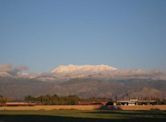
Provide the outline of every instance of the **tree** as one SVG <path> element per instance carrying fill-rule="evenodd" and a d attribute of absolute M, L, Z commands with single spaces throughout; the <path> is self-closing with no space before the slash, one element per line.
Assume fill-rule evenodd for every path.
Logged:
<path fill-rule="evenodd" d="M 26 96 L 24 99 L 24 101 L 29 102 L 34 102 L 35 100 L 35 98 L 29 95 L 30 96 Z"/>
<path fill-rule="evenodd" d="M 0 96 L 0 104 L 5 104 L 7 102 L 7 98 L 6 98 L 1 95 Z"/>

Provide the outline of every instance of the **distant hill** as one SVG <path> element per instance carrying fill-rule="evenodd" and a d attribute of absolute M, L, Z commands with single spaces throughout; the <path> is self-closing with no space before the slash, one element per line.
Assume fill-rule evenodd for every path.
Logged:
<path fill-rule="evenodd" d="M 43 81 L 38 79 L 20 78 L 4 77 L 0 77 L 0 95 L 1 95 L 12 98 L 21 99 L 28 95 L 37 96 L 49 94 L 54 95 L 52 94 L 63 95 L 77 95 L 81 97 L 108 97 L 116 96 L 120 98 L 123 97 L 147 97 L 145 96 L 157 97 L 166 98 L 166 80 L 142 79 L 133 78 L 127 79 L 108 79 L 86 78 L 79 78 L 71 79 L 63 81 Z"/>

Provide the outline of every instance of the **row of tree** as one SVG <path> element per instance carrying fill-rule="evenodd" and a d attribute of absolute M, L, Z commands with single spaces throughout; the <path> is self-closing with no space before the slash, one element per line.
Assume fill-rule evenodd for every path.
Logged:
<path fill-rule="evenodd" d="M 24 100 L 24 101 L 28 102 L 32 102 L 41 104 L 50 105 L 73 105 L 78 104 L 78 103 L 80 99 L 80 98 L 74 95 L 66 96 L 60 96 L 56 95 L 50 96 L 51 95 L 46 95 L 44 96 L 34 97 L 30 96 L 26 96 Z"/>
<path fill-rule="evenodd" d="M 94 98 L 96 97 L 88 98 L 79 98 L 78 96 L 74 95 L 65 96 L 51 95 L 45 95 L 36 97 L 30 96 L 26 96 L 23 101 L 33 103 L 48 105 L 68 105 L 85 104 L 91 104 L 105 102 L 115 102 L 117 101 L 117 97 L 116 99 L 114 98 L 109 99 L 107 98 Z M 157 104 L 166 104 L 166 99 L 152 98 L 153 97 L 145 98 L 147 97 L 140 99 L 141 100 L 156 100 Z M 7 98 L 2 96 L 1 94 L 0 97 L 0 105 L 7 103 L 5 102 L 14 101 L 19 101 L 17 100 L 11 100 Z"/>
<path fill-rule="evenodd" d="M 34 97 L 30 96 L 26 96 L 24 100 L 24 101 L 29 102 L 37 103 L 41 104 L 50 105 L 69 105 L 84 104 L 98 104 L 105 101 L 109 101 L 112 99 L 102 98 L 98 98 L 94 97 L 88 98 L 81 98 L 75 95 L 64 96 L 52 95 L 53 96 L 47 95 L 43 95 L 45 96 Z"/>
<path fill-rule="evenodd" d="M 74 95 L 65 96 L 51 95 L 53 96 L 49 95 L 46 95 L 37 97 L 30 96 L 26 96 L 24 100 L 24 101 L 29 102 L 37 103 L 41 104 L 50 105 L 69 105 L 84 104 L 95 104 L 103 102 L 116 102 L 117 100 L 118 99 L 109 98 L 111 99 L 105 98 L 94 98 L 96 97 L 88 98 L 79 98 L 78 96 Z M 166 99 L 161 99 L 154 97 L 145 97 L 138 100 L 156 100 L 157 104 L 166 104 Z M 129 97 L 128 99 L 130 99 Z"/>

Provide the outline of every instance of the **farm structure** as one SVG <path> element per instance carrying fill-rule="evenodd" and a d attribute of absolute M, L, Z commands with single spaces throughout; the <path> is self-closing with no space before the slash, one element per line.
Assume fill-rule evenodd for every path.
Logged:
<path fill-rule="evenodd" d="M 131 99 L 127 100 L 119 100 L 115 103 L 118 105 L 126 105 L 130 106 L 139 105 L 157 105 L 157 101 L 155 100 L 144 100 L 134 99 Z"/>

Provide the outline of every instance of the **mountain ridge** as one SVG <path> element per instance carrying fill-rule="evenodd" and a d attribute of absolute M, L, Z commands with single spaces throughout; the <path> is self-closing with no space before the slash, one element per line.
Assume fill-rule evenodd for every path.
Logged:
<path fill-rule="evenodd" d="M 120 98 L 128 96 L 135 97 L 155 97 L 166 98 L 166 81 L 164 80 L 154 80 L 148 79 L 150 80 L 144 79 L 129 79 L 125 80 L 109 79 L 105 80 L 89 78 L 79 78 L 71 79 L 67 81 L 59 82 L 51 82 L 41 81 L 36 79 L 16 78 L 0 78 L 0 94 L 7 97 L 12 98 L 22 99 L 26 96 L 28 95 L 37 96 L 49 94 L 51 95 L 55 94 L 63 96 L 72 95 L 76 95 L 80 97 L 86 98 L 91 97 L 105 97 L 110 98 L 116 96 Z"/>

